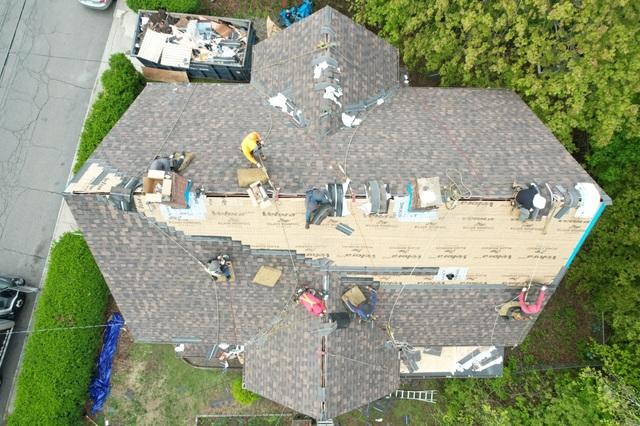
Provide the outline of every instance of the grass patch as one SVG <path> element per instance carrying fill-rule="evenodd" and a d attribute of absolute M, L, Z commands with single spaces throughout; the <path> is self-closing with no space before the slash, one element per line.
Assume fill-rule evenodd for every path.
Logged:
<path fill-rule="evenodd" d="M 598 337 L 594 332 L 594 325 L 598 320 L 598 316 L 593 310 L 587 294 L 576 291 L 576 287 L 574 283 L 564 280 L 553 295 L 523 343 L 512 351 L 508 351 L 508 355 L 515 357 L 525 366 L 534 365 L 555 365 L 579 364 L 585 362 L 586 349 L 590 340 Z"/>
<path fill-rule="evenodd" d="M 409 425 L 438 425 L 437 416 L 443 409 L 446 403 L 440 395 L 442 388 L 442 381 L 434 379 L 420 379 L 418 380 L 412 380 L 409 384 L 401 386 L 402 389 L 409 390 L 437 390 L 436 397 L 436 404 L 410 400 L 404 400 L 392 398 L 385 403 L 389 404 L 382 413 L 371 403 L 368 410 L 364 407 L 352 411 L 339 416 L 335 420 L 342 426 L 360 426 L 368 424 L 399 425 L 404 425 L 405 417 L 408 415 Z"/>
<path fill-rule="evenodd" d="M 141 9 L 144 10 L 153 10 L 164 9 L 171 12 L 186 13 L 191 13 L 199 11 L 201 7 L 201 0 L 127 0 L 127 4 L 132 10 L 137 11 Z"/>
<path fill-rule="evenodd" d="M 231 384 L 231 394 L 236 401 L 243 405 L 250 405 L 254 402 L 261 398 L 260 396 L 242 387 L 242 378 L 238 378 L 233 380 Z"/>
<path fill-rule="evenodd" d="M 288 417 L 273 415 L 270 416 L 259 416 L 253 417 L 243 416 L 239 417 L 233 416 L 222 417 L 202 418 L 198 419 L 197 426 L 239 426 L 243 425 L 248 426 L 287 426 L 292 424 L 291 419 Z"/>
<path fill-rule="evenodd" d="M 121 117 L 145 86 L 145 78 L 137 72 L 127 57 L 120 52 L 111 56 L 109 60 L 110 68 L 103 73 L 101 80 L 103 87 L 103 91 L 99 93 L 84 124 L 73 172 L 76 173 L 82 166 Z"/>
<path fill-rule="evenodd" d="M 34 333 L 29 336 L 24 352 L 24 357 L 16 388 L 17 397 L 14 410 L 8 420 L 8 425 L 66 425 L 79 423 L 88 395 L 88 387 L 101 341 L 102 328 L 74 329 L 36 332 L 43 329 L 101 324 L 105 322 L 105 311 L 107 307 L 108 290 L 103 278 L 84 239 L 78 235 L 66 233 L 53 246 L 45 285 L 34 315 Z"/>
<path fill-rule="evenodd" d="M 265 18 L 269 16 L 276 21 L 283 6 L 281 0 L 247 0 L 243 1 L 235 0 L 206 0 L 202 2 L 201 13 L 216 16 L 222 16 L 246 19 L 249 18 Z M 313 2 L 313 12 L 317 11 L 328 5 L 348 16 L 352 15 L 349 9 L 350 3 L 342 0 L 321 0 Z M 287 7 L 301 4 L 303 0 L 287 0 L 285 3 Z"/>
<path fill-rule="evenodd" d="M 171 345 L 147 344 L 134 344 L 126 331 L 121 338 L 114 364 L 111 394 L 105 405 L 104 411 L 94 420 L 100 425 L 104 425 L 105 420 L 109 420 L 110 424 L 125 425 L 193 425 L 196 416 L 200 414 L 251 415 L 259 414 L 290 413 L 288 409 L 262 398 L 248 406 L 236 402 L 231 392 L 233 382 L 241 380 L 241 370 L 203 369 L 194 368 L 176 356 Z"/>

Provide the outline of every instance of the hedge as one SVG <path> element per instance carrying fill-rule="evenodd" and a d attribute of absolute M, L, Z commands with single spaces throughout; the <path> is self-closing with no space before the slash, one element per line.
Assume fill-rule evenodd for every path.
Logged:
<path fill-rule="evenodd" d="M 107 286 L 82 236 L 66 233 L 53 245 L 46 281 L 34 315 L 34 333 L 29 335 L 24 351 L 22 365 L 17 382 L 15 408 L 8 420 L 8 425 L 71 425 L 80 423 L 88 396 L 88 388 L 101 342 L 102 328 L 69 329 L 36 332 L 43 329 L 101 324 L 105 322 L 108 294 Z"/>
<path fill-rule="evenodd" d="M 242 388 L 242 378 L 237 378 L 232 381 L 230 390 L 233 398 L 239 403 L 243 405 L 249 405 L 256 401 L 256 400 L 260 399 L 260 396 L 248 390 Z"/>
<path fill-rule="evenodd" d="M 164 9 L 171 12 L 187 13 L 191 13 L 199 11 L 201 7 L 201 0 L 127 0 L 127 5 L 135 11 L 141 10 L 153 10 Z"/>
<path fill-rule="evenodd" d="M 84 124 L 84 128 L 82 132 L 75 165 L 73 172 L 77 172 L 121 117 L 145 86 L 145 78 L 137 72 L 128 58 L 123 53 L 118 53 L 111 56 L 109 60 L 110 68 L 103 73 L 101 80 L 103 87 L 103 91 L 99 93 Z"/>

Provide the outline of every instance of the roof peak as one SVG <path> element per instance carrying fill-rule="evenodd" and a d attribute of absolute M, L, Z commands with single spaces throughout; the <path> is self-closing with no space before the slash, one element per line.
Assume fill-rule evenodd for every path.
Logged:
<path fill-rule="evenodd" d="M 288 114 L 298 127 L 308 127 L 320 134 L 330 134 L 343 126 L 352 127 L 357 114 L 380 103 L 379 99 L 387 97 L 399 84 L 399 58 L 397 49 L 365 28 L 331 7 L 327 6 L 272 37 L 257 44 L 254 49 L 254 61 L 251 84 L 267 97 L 271 105 Z M 345 122 L 344 114 L 351 116 Z"/>

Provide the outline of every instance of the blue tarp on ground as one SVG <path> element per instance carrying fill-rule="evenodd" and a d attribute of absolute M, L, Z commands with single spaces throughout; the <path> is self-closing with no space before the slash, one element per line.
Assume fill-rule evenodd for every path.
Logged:
<path fill-rule="evenodd" d="M 97 411 L 101 411 L 110 391 L 110 380 L 113 360 L 116 350 L 121 329 L 124 324 L 122 316 L 118 313 L 114 313 L 109 321 L 105 330 L 102 349 L 97 364 L 98 370 L 97 375 L 92 381 L 89 388 L 89 393 L 90 397 L 94 402 L 91 409 L 91 415 L 94 415 Z"/>
<path fill-rule="evenodd" d="M 312 12 L 313 4 L 312 0 L 305 0 L 298 6 L 294 6 L 290 8 L 286 8 L 282 9 L 279 15 L 280 17 L 280 22 L 283 27 L 288 27 L 294 23 L 299 21 L 310 15 Z"/>

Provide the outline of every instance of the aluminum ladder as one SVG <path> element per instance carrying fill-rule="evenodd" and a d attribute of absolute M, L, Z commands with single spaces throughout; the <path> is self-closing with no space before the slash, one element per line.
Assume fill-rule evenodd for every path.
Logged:
<path fill-rule="evenodd" d="M 396 390 L 394 394 L 391 394 L 396 398 L 401 399 L 414 400 L 426 402 L 431 403 L 436 403 L 435 396 L 436 390 L 416 391 L 400 390 Z"/>

